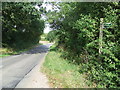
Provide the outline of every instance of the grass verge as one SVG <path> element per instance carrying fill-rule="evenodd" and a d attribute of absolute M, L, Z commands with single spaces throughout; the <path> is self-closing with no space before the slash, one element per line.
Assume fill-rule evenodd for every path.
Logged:
<path fill-rule="evenodd" d="M 50 86 L 54 88 L 88 88 L 93 87 L 89 85 L 92 85 L 89 83 L 92 83 L 88 81 L 84 78 L 87 76 L 80 74 L 79 69 L 79 65 L 74 65 L 76 64 L 71 63 L 67 60 L 64 59 L 60 57 L 61 55 L 61 53 L 57 51 L 50 51 L 46 57 L 45 61 L 42 68 L 42 72 L 46 74 L 49 80 Z"/>
<path fill-rule="evenodd" d="M 33 46 L 23 49 L 18 49 L 14 50 L 13 48 L 0 48 L 0 57 L 3 57 L 13 55 L 18 54 L 22 52 L 27 51 L 33 48 L 34 47 L 39 45 L 43 45 L 44 44 L 40 43 L 36 45 L 33 45 Z"/>

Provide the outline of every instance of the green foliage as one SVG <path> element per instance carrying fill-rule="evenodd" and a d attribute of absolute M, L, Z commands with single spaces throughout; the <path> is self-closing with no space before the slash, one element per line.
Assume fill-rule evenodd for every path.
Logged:
<path fill-rule="evenodd" d="M 46 39 L 51 42 L 55 41 L 56 37 L 56 30 L 52 30 L 54 31 L 50 31 L 47 35 Z"/>
<path fill-rule="evenodd" d="M 3 23 L 2 28 L 2 39 L 3 47 L 21 48 L 26 48 L 24 47 L 30 46 L 39 42 L 40 36 L 43 32 L 44 26 L 44 21 L 40 19 L 41 12 L 36 9 L 35 7 L 36 3 L 32 3 L 16 2 L 3 2 L 2 5 L 2 25 Z"/>
<path fill-rule="evenodd" d="M 62 46 L 63 57 L 73 61 L 81 66 L 80 72 L 82 72 L 88 74 L 90 80 L 94 82 L 99 86 L 96 87 L 111 88 L 118 88 L 119 86 L 120 79 L 119 78 L 119 71 L 118 73 L 120 62 L 120 22 L 119 17 L 120 19 L 119 11 L 119 7 L 120 7 L 119 3 L 115 2 L 105 2 L 107 3 L 99 2 L 101 3 L 95 2 L 90 3 L 86 2 L 76 2 L 72 3 L 61 3 L 59 4 L 60 8 L 60 11 L 56 12 L 50 12 L 51 16 L 48 21 L 49 21 L 50 19 L 51 27 L 54 27 L 54 29 L 57 29 L 57 39 L 59 48 L 61 48 Z M 100 18 L 104 18 L 104 23 L 111 23 L 112 25 L 108 28 L 104 28 L 103 31 L 102 50 L 101 48 L 102 53 L 100 55 L 99 50 L 99 43 L 100 43 L 99 39 L 100 19 Z"/>
<path fill-rule="evenodd" d="M 56 48 L 53 47 L 52 46 L 50 51 L 46 57 L 46 59 L 43 65 L 43 67 L 42 71 L 47 74 L 49 81 L 49 82 L 52 86 L 54 88 L 86 88 L 91 87 L 93 86 L 88 86 L 87 83 L 90 83 L 85 79 L 85 75 L 81 75 L 79 72 L 79 65 L 75 65 L 75 64 L 69 62 L 68 60 L 61 58 L 61 53 L 57 51 L 52 50 Z"/>
<path fill-rule="evenodd" d="M 41 42 L 42 41 L 46 41 L 47 33 L 43 33 L 40 37 Z"/>

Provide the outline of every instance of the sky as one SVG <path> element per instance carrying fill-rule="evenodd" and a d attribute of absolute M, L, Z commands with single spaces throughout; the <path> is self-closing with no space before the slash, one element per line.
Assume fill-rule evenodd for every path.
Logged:
<path fill-rule="evenodd" d="M 45 26 L 44 33 L 47 33 L 52 30 L 50 27 L 49 23 L 45 23 Z M 46 11 L 52 10 L 52 5 L 43 3 L 42 5 L 45 9 L 46 6 Z M 42 19 L 46 20 L 44 19 L 46 19 L 44 14 L 43 16 L 42 14 Z M 39 11 L 39 7 L 37 6 L 34 7 L 37 8 Z"/>
<path fill-rule="evenodd" d="M 47 33 L 52 30 L 50 27 L 49 23 L 45 23 L 45 26 L 44 33 Z M 43 5 L 41 6 L 46 7 L 46 11 L 52 10 L 52 5 L 43 3 Z M 44 14 L 43 17 L 44 18 L 45 18 Z"/>
<path fill-rule="evenodd" d="M 50 4 L 45 4 L 46 0 L 44 0 L 43 5 L 42 3 L 42 7 L 46 8 L 46 11 L 52 10 L 50 11 L 57 10 L 59 9 L 55 8 L 53 9 L 52 5 Z M 49 23 L 45 22 L 45 26 L 44 33 L 47 33 L 52 30 L 50 27 Z M 44 15 L 42 15 L 42 19 L 44 19 L 45 21 L 46 17 L 45 15 Z M 37 9 L 40 9 L 38 8 L 40 7 L 36 6 Z"/>
<path fill-rule="evenodd" d="M 53 29 L 51 29 L 49 24 L 45 24 L 44 34 L 45 33 L 47 33 L 52 30 Z"/>

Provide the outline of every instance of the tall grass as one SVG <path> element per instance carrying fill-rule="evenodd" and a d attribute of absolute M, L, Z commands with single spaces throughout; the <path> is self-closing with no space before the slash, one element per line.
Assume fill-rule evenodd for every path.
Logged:
<path fill-rule="evenodd" d="M 42 71 L 45 73 L 46 73 L 47 77 L 49 78 L 49 82 L 51 86 L 51 87 L 64 88 L 87 88 L 91 87 L 90 84 L 91 86 L 90 82 L 85 79 L 85 75 L 80 74 L 79 69 L 79 65 L 75 65 L 75 64 L 69 62 L 69 61 L 62 58 L 61 57 L 61 53 L 57 51 L 50 51 L 46 57 L 45 61 L 43 65 Z"/>

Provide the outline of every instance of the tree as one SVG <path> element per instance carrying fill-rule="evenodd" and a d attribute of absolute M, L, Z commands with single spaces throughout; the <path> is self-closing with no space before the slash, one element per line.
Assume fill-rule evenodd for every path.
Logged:
<path fill-rule="evenodd" d="M 3 47 L 7 47 L 5 46 L 16 48 L 23 48 L 32 44 L 34 44 L 38 43 L 40 38 L 39 38 L 42 33 L 43 33 L 44 26 L 44 22 L 45 21 L 41 20 L 41 11 L 36 9 L 35 7 L 36 3 L 32 3 L 10 2 L 3 2 L 2 5 L 2 25 L 3 23 L 2 28 L 2 39 Z"/>
<path fill-rule="evenodd" d="M 52 30 L 54 31 L 50 31 L 47 35 L 46 39 L 51 42 L 55 41 L 56 39 L 56 30 Z"/>
<path fill-rule="evenodd" d="M 120 49 L 119 43 L 120 45 L 119 38 L 120 33 L 119 26 L 119 19 L 118 21 L 119 16 L 119 12 L 118 7 L 119 7 L 119 3 L 115 2 L 105 2 L 107 3 L 102 2 L 98 3 L 99 2 L 76 2 L 72 3 L 66 2 L 68 3 L 59 3 L 60 9 L 60 11 L 56 12 L 50 12 L 51 15 L 48 20 L 51 24 L 53 28 L 57 30 L 58 46 L 62 46 L 64 50 L 64 56 L 69 60 L 75 61 L 75 62 L 81 66 L 82 66 L 82 70 L 79 71 L 83 72 L 82 71 L 87 73 L 88 74 L 90 79 L 96 83 L 100 87 L 115 88 L 119 86 L 118 82 L 120 82 L 118 78 L 119 74 L 118 73 L 118 65 L 120 65 L 120 58 L 118 54 Z M 101 53 L 99 56 L 99 38 L 100 20 L 101 18 L 105 18 L 103 23 L 112 23 L 112 25 L 108 28 L 104 28 L 103 33 L 103 37 L 102 44 Z"/>

